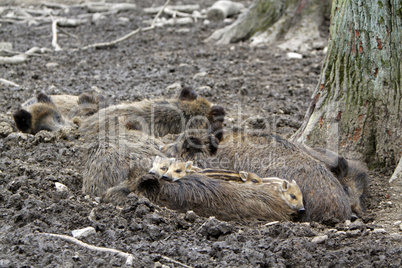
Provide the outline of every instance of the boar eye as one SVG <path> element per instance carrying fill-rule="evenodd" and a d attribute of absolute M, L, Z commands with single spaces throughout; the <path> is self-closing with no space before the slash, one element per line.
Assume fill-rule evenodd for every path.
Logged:
<path fill-rule="evenodd" d="M 159 168 L 164 171 L 168 169 L 165 165 L 164 167 Z"/>
<path fill-rule="evenodd" d="M 253 184 L 254 183 L 258 183 L 257 179 L 252 179 Z"/>
<path fill-rule="evenodd" d="M 295 195 L 294 194 L 290 194 L 291 199 L 297 200 L 295 199 L 297 199 Z"/>
<path fill-rule="evenodd" d="M 176 173 L 179 173 L 183 171 L 180 169 L 175 170 Z"/>
<path fill-rule="evenodd" d="M 54 117 L 57 122 L 60 123 L 62 120 L 61 116 L 58 114 L 57 113 Z"/>

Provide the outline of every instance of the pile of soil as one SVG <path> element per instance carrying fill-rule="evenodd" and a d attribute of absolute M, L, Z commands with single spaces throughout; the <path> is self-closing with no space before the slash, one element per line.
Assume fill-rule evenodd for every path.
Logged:
<path fill-rule="evenodd" d="M 353 222 L 347 221 L 331 227 L 317 223 L 279 222 L 275 223 L 259 222 L 244 223 L 219 221 L 214 218 L 199 217 L 191 212 L 184 214 L 159 207 L 130 193 L 125 205 L 121 207 L 97 202 L 96 198 L 83 195 L 81 191 L 85 144 L 73 130 L 67 135 L 42 131 L 35 135 L 19 134 L 14 128 L 13 132 L 1 131 L 0 146 L 0 267 L 118 267 L 127 265 L 125 258 L 117 254 L 95 251 L 59 238 L 43 235 L 47 233 L 69 235 L 74 230 L 92 226 L 96 232 L 79 240 L 95 246 L 119 250 L 134 255 L 133 266 L 140 267 L 294 267 L 402 267 L 402 217 L 400 185 L 388 186 L 391 169 L 370 171 L 370 194 L 366 199 L 367 210 L 364 217 Z M 139 27 L 147 26 L 144 21 L 153 19 L 142 10 L 151 5 L 163 5 L 164 1 L 136 1 L 137 10 L 106 14 L 104 19 L 65 29 L 69 34 L 59 32 L 58 43 L 64 50 L 33 55 L 26 63 L 0 66 L 0 77 L 16 83 L 19 87 L 1 85 L 0 97 L 1 129 L 11 121 L 11 115 L 21 103 L 41 91 L 51 94 L 78 94 L 96 89 L 101 92 L 111 104 L 136 101 L 148 98 L 177 96 L 178 90 L 169 86 L 175 83 L 192 86 L 202 96 L 217 104 L 224 106 L 228 113 L 226 128 L 243 127 L 266 129 L 290 138 L 300 125 L 317 82 L 324 53 L 318 50 L 304 55 L 302 59 L 289 59 L 284 52 L 272 46 L 252 48 L 246 43 L 218 46 L 202 42 L 215 30 L 225 26 L 228 22 L 206 22 L 202 19 L 188 26 L 169 26 L 138 34 L 128 40 L 106 49 L 72 50 L 93 43 L 113 40 Z M 49 23 L 30 24 L 1 22 L 0 39 L 12 43 L 15 51 L 26 51 L 34 46 L 52 48 L 52 29 Z M 71 7 L 62 14 L 67 17 L 74 17 L 88 12 L 81 7 Z M 68 187 L 68 191 L 57 191 L 56 182 Z M 197 2 L 203 8 L 210 6 L 214 1 Z M 186 0 L 179 4 L 194 4 L 194 1 Z M 248 5 L 251 1 L 239 1 Z"/>

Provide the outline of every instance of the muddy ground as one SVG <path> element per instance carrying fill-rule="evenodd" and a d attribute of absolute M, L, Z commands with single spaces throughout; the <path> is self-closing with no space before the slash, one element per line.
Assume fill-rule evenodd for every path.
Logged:
<path fill-rule="evenodd" d="M 64 137 L 56 133 L 40 132 L 36 136 L 4 132 L 0 140 L 0 267 L 116 267 L 127 266 L 125 258 L 115 254 L 90 250 L 59 238 L 45 236 L 40 233 L 51 233 L 71 236 L 71 231 L 91 226 L 95 228 L 96 233 L 80 239 L 86 243 L 101 247 L 117 249 L 134 255 L 133 267 L 180 267 L 184 264 L 193 267 L 402 267 L 401 187 L 396 184 L 391 188 L 388 182 L 392 169 L 379 169 L 370 171 L 370 194 L 366 200 L 367 211 L 363 219 L 326 226 L 315 222 L 307 223 L 285 222 L 270 224 L 263 222 L 237 223 L 199 217 L 191 213 L 183 214 L 159 207 L 131 194 L 123 208 L 100 203 L 81 194 L 84 143 L 75 135 Z M 72 51 L 71 49 L 93 43 L 117 38 L 139 27 L 147 26 L 142 22 L 153 18 L 143 13 L 143 8 L 163 4 L 163 1 L 142 1 L 135 1 L 138 9 L 107 15 L 96 23 L 90 21 L 77 27 L 65 28 L 71 35 L 60 33 L 58 42 L 63 51 L 40 54 L 30 57 L 26 63 L 0 66 L 0 77 L 16 83 L 19 87 L 1 85 L 0 102 L 1 121 L 6 121 L 22 102 L 41 90 L 51 94 L 78 94 L 95 88 L 103 93 L 111 103 L 135 101 L 147 98 L 176 96 L 178 90 L 166 88 L 175 83 L 192 86 L 204 97 L 225 107 L 228 112 L 227 128 L 238 125 L 268 129 L 288 138 L 300 125 L 318 79 L 324 52 L 319 50 L 305 54 L 301 60 L 288 59 L 285 53 L 273 47 L 250 48 L 247 43 L 219 46 L 201 42 L 215 30 L 224 26 L 226 22 L 211 22 L 207 24 L 200 20 L 192 25 L 164 27 L 140 34 L 111 48 Z M 52 48 L 51 23 L 33 25 L 1 22 L 0 41 L 11 42 L 15 51 L 25 51 L 34 46 Z M 87 13 L 86 9 L 75 7 L 62 16 L 71 17 Z M 67 185 L 68 191 L 56 191 L 55 182 Z M 209 6 L 214 2 L 209 0 L 200 3 L 202 9 Z M 186 0 L 174 3 L 192 4 L 196 1 Z M 5 1 L 3 7 L 16 1 Z"/>

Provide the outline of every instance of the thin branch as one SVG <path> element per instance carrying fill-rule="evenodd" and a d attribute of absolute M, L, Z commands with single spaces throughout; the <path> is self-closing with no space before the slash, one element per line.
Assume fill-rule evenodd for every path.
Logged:
<path fill-rule="evenodd" d="M 59 51 L 62 50 L 60 46 L 58 45 L 57 40 L 58 39 L 57 36 L 57 26 L 58 20 L 53 20 L 52 25 L 52 45 L 55 49 L 55 51 Z"/>
<path fill-rule="evenodd" d="M 170 0 L 167 0 L 165 4 L 159 11 L 156 15 L 152 22 L 151 27 L 154 27 L 157 19 L 163 12 L 167 6 L 169 4 Z"/>
<path fill-rule="evenodd" d="M 192 267 L 182 263 L 171 258 L 166 256 L 161 256 L 164 260 L 178 265 L 188 268 L 192 268 Z"/>
<path fill-rule="evenodd" d="M 75 238 L 70 236 L 57 234 L 47 233 L 38 233 L 38 234 L 46 236 L 59 238 L 77 245 L 81 246 L 90 250 L 109 253 L 116 254 L 121 257 L 126 259 L 126 265 L 132 265 L 135 257 L 132 254 L 126 253 L 122 251 L 114 249 L 103 247 L 94 246 L 83 242 Z"/>
<path fill-rule="evenodd" d="M 102 48 L 109 47 L 126 40 L 130 38 L 140 32 L 144 32 L 152 30 L 155 28 L 155 24 L 158 17 L 162 14 L 165 7 L 169 4 L 170 0 L 167 0 L 164 6 L 163 7 L 157 14 L 149 27 L 141 28 L 141 27 L 133 31 L 122 37 L 117 39 L 110 42 L 97 43 L 85 46 L 80 49 L 85 50 L 92 48 Z"/>
<path fill-rule="evenodd" d="M 20 85 L 8 80 L 1 78 L 0 79 L 0 84 L 2 84 L 8 86 L 20 87 Z"/>
<path fill-rule="evenodd" d="M 63 33 L 75 39 L 79 39 L 77 35 L 71 33 L 64 29 L 60 27 L 59 26 L 58 30 Z"/>
<path fill-rule="evenodd" d="M 126 265 L 130 265 L 129 266 L 133 265 L 133 262 L 135 258 L 134 255 L 118 250 L 104 247 L 100 247 L 88 244 L 68 235 L 64 235 L 48 233 L 37 233 L 40 235 L 59 238 L 71 243 L 78 245 L 90 250 L 102 252 L 115 254 L 123 258 L 126 258 Z M 166 256 L 161 256 L 165 261 L 173 263 L 181 266 L 187 268 L 192 268 L 192 267 Z"/>

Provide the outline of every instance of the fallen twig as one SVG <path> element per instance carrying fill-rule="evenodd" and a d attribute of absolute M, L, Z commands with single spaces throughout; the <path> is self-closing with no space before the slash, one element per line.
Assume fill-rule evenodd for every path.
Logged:
<path fill-rule="evenodd" d="M 40 235 L 59 238 L 71 243 L 78 245 L 90 250 L 108 253 L 116 254 L 122 258 L 126 258 L 126 262 L 125 264 L 130 266 L 133 265 L 133 262 L 135 258 L 134 255 L 118 250 L 110 248 L 102 247 L 100 247 L 88 244 L 71 236 L 65 235 L 56 234 L 48 233 L 37 233 Z M 165 261 L 169 262 L 188 268 L 192 268 L 192 267 L 178 261 L 166 256 L 161 256 Z"/>
<path fill-rule="evenodd" d="M 186 13 L 179 11 L 171 9 L 168 7 L 164 10 L 164 14 L 165 13 L 172 16 L 190 17 L 200 19 L 205 19 L 207 16 L 199 14 L 192 14 Z"/>
<path fill-rule="evenodd" d="M 126 258 L 126 265 L 133 265 L 134 257 L 135 259 L 134 255 L 118 250 L 104 247 L 100 247 L 91 245 L 83 242 L 73 237 L 66 235 L 55 234 L 49 233 L 38 233 L 38 234 L 46 236 L 59 238 L 64 240 L 75 244 L 81 246 L 90 250 L 103 252 L 115 254 L 123 258 Z"/>
<path fill-rule="evenodd" d="M 171 262 L 178 265 L 188 268 L 192 268 L 192 267 L 182 263 L 171 258 L 166 256 L 160 256 L 166 261 Z"/>
<path fill-rule="evenodd" d="M 112 11 L 117 12 L 125 10 L 132 10 L 136 8 L 136 6 L 135 4 L 125 3 L 101 3 L 93 2 L 91 3 L 87 3 L 86 6 L 89 12 L 93 12 L 93 13 L 97 12 L 101 12 Z"/>
<path fill-rule="evenodd" d="M 66 30 L 60 27 L 61 28 L 58 28 L 59 31 L 75 39 L 78 39 L 79 37 L 77 35 L 73 34 Z"/>
<path fill-rule="evenodd" d="M 9 57 L 0 57 L 0 64 L 17 64 L 25 62 L 27 59 L 27 55 L 23 53 Z"/>
<path fill-rule="evenodd" d="M 159 12 L 163 9 L 173 10 L 181 12 L 190 13 L 196 10 L 199 10 L 200 8 L 201 7 L 197 4 L 195 5 L 175 5 L 169 6 L 165 5 L 164 7 L 162 6 L 156 7 L 144 8 L 143 11 L 148 14 L 155 14 Z"/>
<path fill-rule="evenodd" d="M 62 50 L 60 46 L 58 45 L 57 40 L 58 39 L 57 34 L 57 26 L 58 20 L 53 19 L 52 26 L 52 46 L 54 47 L 55 51 L 60 51 Z"/>
<path fill-rule="evenodd" d="M 124 36 L 117 39 L 109 42 L 97 43 L 85 46 L 80 49 L 82 50 L 86 50 L 92 48 L 102 48 L 109 47 L 126 40 L 130 38 L 140 32 L 144 32 L 149 31 L 154 29 L 156 21 L 158 18 L 162 13 L 165 7 L 169 4 L 170 0 L 167 0 L 164 6 L 163 7 L 157 14 L 149 27 L 141 28 L 141 27 L 129 33 Z"/>
<path fill-rule="evenodd" d="M 20 87 L 20 85 L 8 80 L 1 78 L 0 79 L 0 84 L 2 84 L 8 86 Z"/>
<path fill-rule="evenodd" d="M 151 27 L 155 27 L 155 25 L 156 21 L 163 12 L 168 5 L 170 1 L 171 0 L 167 0 L 163 7 L 162 7 L 156 15 L 152 22 Z"/>
<path fill-rule="evenodd" d="M 70 7 L 67 5 L 51 2 L 45 2 L 47 1 L 43 2 L 42 1 L 42 5 L 46 6 L 44 7 L 53 8 L 64 9 Z"/>

